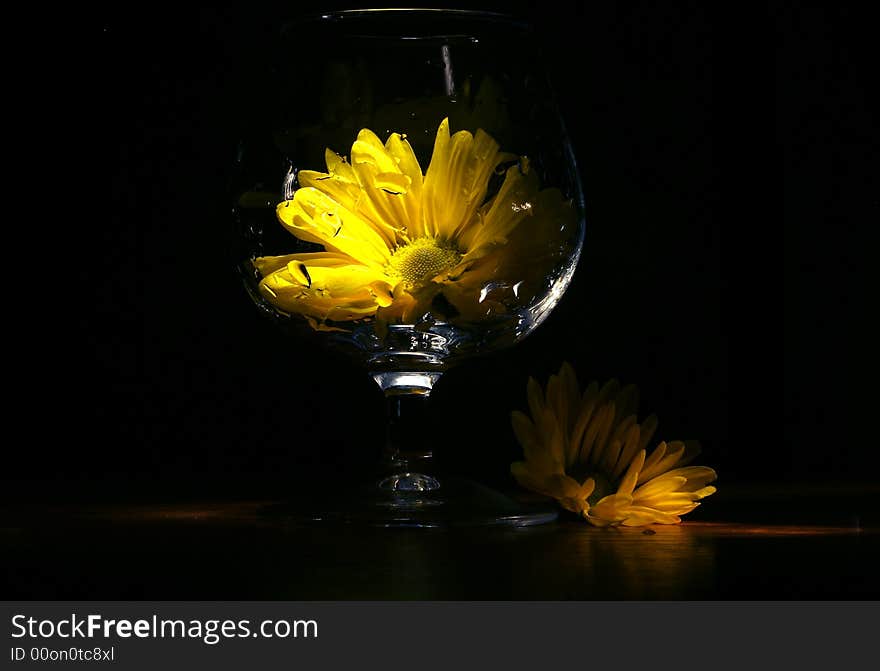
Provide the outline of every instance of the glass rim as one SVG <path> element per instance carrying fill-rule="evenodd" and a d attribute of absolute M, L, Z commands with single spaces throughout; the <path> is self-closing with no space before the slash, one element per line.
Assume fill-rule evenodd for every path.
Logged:
<path fill-rule="evenodd" d="M 336 28 L 345 27 L 349 37 L 372 38 L 424 39 L 468 36 L 464 34 L 451 34 L 440 27 L 432 31 L 432 23 L 436 24 L 439 19 L 446 23 L 443 27 L 450 27 L 467 22 L 474 26 L 489 27 L 500 27 L 532 33 L 533 28 L 526 19 L 511 14 L 485 10 L 419 7 L 403 8 L 385 8 L 375 7 L 317 12 L 288 19 L 281 28 L 282 34 L 304 25 L 332 25 Z M 412 29 L 412 35 L 404 35 L 400 31 L 383 24 L 381 20 L 405 19 L 411 22 L 407 27 Z"/>

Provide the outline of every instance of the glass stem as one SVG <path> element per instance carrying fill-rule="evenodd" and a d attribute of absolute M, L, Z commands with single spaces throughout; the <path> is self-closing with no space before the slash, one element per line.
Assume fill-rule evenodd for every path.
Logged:
<path fill-rule="evenodd" d="M 431 463 L 433 454 L 430 409 L 430 391 L 439 374 L 431 373 L 430 377 L 419 375 L 392 374 L 390 379 L 377 375 L 373 375 L 386 397 L 386 441 L 383 453 L 383 468 L 385 475 L 379 484 L 381 488 L 399 492 L 414 491 L 430 491 L 440 488 L 440 482 L 431 473 Z"/>

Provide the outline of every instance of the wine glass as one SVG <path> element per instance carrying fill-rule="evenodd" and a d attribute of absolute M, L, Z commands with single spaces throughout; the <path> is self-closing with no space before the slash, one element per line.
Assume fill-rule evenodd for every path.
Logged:
<path fill-rule="evenodd" d="M 547 317 L 570 283 L 581 250 L 584 228 L 582 192 L 573 154 L 529 25 L 506 15 L 462 10 L 406 10 L 346 10 L 298 19 L 281 26 L 264 70 L 250 75 L 249 109 L 238 150 L 234 214 L 239 232 L 239 268 L 249 294 L 261 311 L 305 348 L 316 342 L 349 353 L 363 366 L 387 398 L 388 436 L 381 476 L 345 503 L 290 507 L 290 515 L 408 525 L 483 524 L 536 524 L 554 519 L 554 512 L 526 507 L 494 491 L 465 480 L 439 478 L 417 432 L 432 389 L 445 370 L 467 358 L 519 342 Z"/>

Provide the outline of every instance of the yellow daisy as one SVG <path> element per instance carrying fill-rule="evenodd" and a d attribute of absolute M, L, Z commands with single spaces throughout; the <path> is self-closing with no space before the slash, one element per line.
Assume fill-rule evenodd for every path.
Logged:
<path fill-rule="evenodd" d="M 304 315 L 318 329 L 333 328 L 331 322 L 345 322 L 376 317 L 389 322 L 413 322 L 431 309 L 440 309 L 442 317 L 477 320 L 503 312 L 512 295 L 523 305 L 541 290 L 544 274 L 569 253 L 575 222 L 575 207 L 556 189 L 540 190 L 538 180 L 525 158 L 501 152 L 496 141 L 482 130 L 450 132 L 447 118 L 439 126 L 429 167 L 424 174 L 406 136 L 393 132 L 384 144 L 370 129 L 361 129 L 350 151 L 350 161 L 327 149 L 325 153 L 327 172 L 303 170 L 298 173 L 299 188 L 275 209 L 280 223 L 297 238 L 323 246 L 324 251 L 258 258 L 253 261 L 261 274 L 260 293 L 285 313 Z M 490 179 L 507 163 L 498 192 L 490 194 Z M 511 280 L 503 297 L 492 293 L 499 280 Z"/>
<path fill-rule="evenodd" d="M 639 526 L 653 523 L 672 524 L 681 522 L 680 516 L 696 508 L 701 500 L 715 492 L 716 488 L 707 484 L 716 480 L 716 472 L 709 467 L 687 465 L 699 454 L 699 444 L 692 442 L 660 442 L 648 456 L 646 448 L 657 428 L 657 419 L 652 414 L 639 425 L 637 421 L 638 391 L 634 385 L 622 386 L 614 379 L 601 387 L 594 381 L 581 393 L 573 368 L 566 362 L 557 375 L 551 375 L 545 390 L 531 377 L 527 389 L 530 417 L 517 410 L 511 415 L 514 432 L 524 451 L 525 460 L 511 464 L 512 476 L 525 488 L 556 499 L 563 508 L 579 514 L 596 526 L 624 525 Z"/>

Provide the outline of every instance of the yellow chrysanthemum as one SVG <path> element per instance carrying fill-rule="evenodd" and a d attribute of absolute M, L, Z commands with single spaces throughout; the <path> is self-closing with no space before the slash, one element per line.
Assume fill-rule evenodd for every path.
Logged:
<path fill-rule="evenodd" d="M 455 315 L 467 320 L 481 319 L 505 309 L 485 288 L 490 280 L 505 279 L 520 283 L 514 293 L 521 299 L 539 291 L 542 276 L 564 251 L 565 236 L 570 236 L 575 210 L 556 188 L 542 190 L 526 159 L 500 152 L 498 144 L 485 131 L 450 133 L 448 119 L 439 125 L 430 164 L 424 175 L 406 136 L 395 133 L 383 144 L 373 131 L 362 129 L 351 149 L 350 162 L 328 149 L 325 153 L 327 173 L 300 170 L 294 198 L 281 202 L 275 211 L 282 225 L 301 240 L 321 244 L 326 251 L 257 258 L 254 263 L 263 277 L 259 290 L 277 309 L 307 317 L 314 328 L 331 328 L 325 323 L 351 321 L 375 316 L 390 322 L 412 322 L 426 312 L 441 293 Z M 503 182 L 494 196 L 487 199 L 490 180 L 503 163 L 516 162 L 504 172 Z"/>
<path fill-rule="evenodd" d="M 519 411 L 512 412 L 513 430 L 524 451 L 525 460 L 511 464 L 511 473 L 524 488 L 556 499 L 566 509 L 580 514 L 596 526 L 624 525 L 639 526 L 653 523 L 672 524 L 681 522 L 680 516 L 696 508 L 701 500 L 717 490 L 709 484 L 717 478 L 715 471 L 709 467 L 687 465 L 699 454 L 699 444 L 690 442 L 662 442 L 647 456 L 646 448 L 657 427 L 657 419 L 653 415 L 637 423 L 638 391 L 632 384 L 622 388 L 615 379 L 600 387 L 593 381 L 582 394 L 572 367 L 566 362 L 557 375 L 550 376 L 545 393 L 534 379 L 529 379 L 527 391 L 531 418 Z"/>

